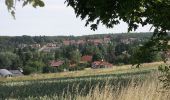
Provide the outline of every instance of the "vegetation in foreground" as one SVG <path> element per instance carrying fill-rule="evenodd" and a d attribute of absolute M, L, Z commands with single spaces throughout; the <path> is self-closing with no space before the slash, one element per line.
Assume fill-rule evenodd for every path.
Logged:
<path fill-rule="evenodd" d="M 72 100 L 74 97 L 74 100 L 169 100 L 170 96 L 170 92 L 168 91 L 165 92 L 165 91 L 160 90 L 160 86 L 159 82 L 155 79 L 150 80 L 150 78 L 148 78 L 148 79 L 141 83 L 136 85 L 134 82 L 130 82 L 125 88 L 118 88 L 120 87 L 116 85 L 106 84 L 103 86 L 96 85 L 94 88 L 90 89 L 89 93 L 85 95 L 81 95 L 84 94 L 80 92 L 80 93 L 78 92 L 74 95 L 67 91 L 65 92 L 60 96 L 59 97 L 56 93 L 54 96 L 46 96 L 48 95 L 41 97 L 30 97 L 27 99 L 38 99 L 45 100 L 49 99 L 62 100 Z M 76 89 L 78 89 L 77 87 Z"/>
<path fill-rule="evenodd" d="M 77 78 L 57 79 L 39 80 L 25 81 L 9 82 L 1 83 L 0 90 L 0 98 L 5 99 L 18 99 L 45 100 L 49 99 L 62 100 L 88 100 L 86 99 L 93 100 L 134 100 L 132 99 L 139 100 L 167 100 L 170 96 L 169 91 L 162 91 L 161 85 L 158 80 L 158 72 L 154 72 L 150 73 L 138 73 L 134 75 L 132 74 L 126 74 L 122 75 L 122 74 L 116 76 L 108 77 L 95 77 Z"/>
<path fill-rule="evenodd" d="M 0 82 L 0 98 L 5 99 L 37 99 L 35 100 L 40 99 L 44 100 L 48 99 L 63 100 L 87 100 L 85 99 L 94 100 L 131 100 L 135 97 L 135 100 L 141 100 L 145 99 L 150 100 L 168 100 L 169 96 L 168 92 L 166 91 L 162 92 L 162 85 L 158 80 L 158 75 L 159 73 L 155 70 L 153 70 L 157 68 L 155 67 L 145 67 L 133 70 L 134 69 L 128 69 L 127 65 L 122 71 L 118 70 L 113 71 L 108 74 L 101 73 L 99 73 L 103 71 L 98 70 L 98 75 L 77 76 L 67 77 L 63 77 L 53 78 L 55 77 L 47 78 L 41 78 L 37 80 L 32 77 L 32 79 L 28 79 L 31 77 L 25 79 L 21 78 L 16 80 L 11 80 L 16 78 L 10 78 L 4 80 Z M 104 69 L 102 70 L 106 72 L 110 72 L 108 70 Z M 158 65 L 157 63 L 155 66 Z M 49 74 L 44 74 L 47 75 Z"/>

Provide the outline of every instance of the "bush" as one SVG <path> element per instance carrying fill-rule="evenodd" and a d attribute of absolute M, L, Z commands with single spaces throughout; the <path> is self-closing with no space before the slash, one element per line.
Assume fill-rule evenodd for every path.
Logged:
<path fill-rule="evenodd" d="M 57 68 L 48 66 L 44 67 L 43 68 L 43 73 L 50 73 L 63 72 L 65 70 L 63 69 L 67 69 L 63 66 L 61 66 Z"/>
<path fill-rule="evenodd" d="M 23 68 L 23 73 L 24 75 L 28 75 L 32 73 L 36 72 L 36 69 L 35 69 L 31 67 L 27 67 Z"/>
<path fill-rule="evenodd" d="M 73 67 L 71 67 L 70 66 L 69 71 L 73 71 L 84 70 L 84 69 L 89 67 L 91 65 L 88 63 L 79 63 L 79 64 Z"/>
<path fill-rule="evenodd" d="M 92 65 L 89 63 L 79 63 L 78 66 L 81 67 L 88 68 Z"/>
<path fill-rule="evenodd" d="M 46 66 L 47 67 L 43 67 L 43 73 L 50 73 L 50 67 Z"/>

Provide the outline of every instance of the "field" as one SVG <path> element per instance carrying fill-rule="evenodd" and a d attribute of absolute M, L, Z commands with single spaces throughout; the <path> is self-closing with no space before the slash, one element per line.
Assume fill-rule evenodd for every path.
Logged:
<path fill-rule="evenodd" d="M 143 63 L 143 67 L 139 68 L 139 69 L 132 67 L 129 65 L 110 68 L 111 69 L 87 69 L 83 71 L 68 72 L 52 74 L 46 74 L 26 76 L 22 77 L 6 78 L 1 78 L 0 81 L 0 98 L 5 99 L 33 99 L 37 100 L 41 99 L 44 100 L 48 99 L 61 100 L 88 100 L 86 99 L 93 100 L 131 100 L 135 97 L 135 100 L 167 100 L 170 96 L 167 92 L 161 92 L 161 85 L 158 80 L 157 78 L 159 73 L 157 71 L 157 66 L 161 64 L 159 61 L 158 63 L 144 64 Z"/>

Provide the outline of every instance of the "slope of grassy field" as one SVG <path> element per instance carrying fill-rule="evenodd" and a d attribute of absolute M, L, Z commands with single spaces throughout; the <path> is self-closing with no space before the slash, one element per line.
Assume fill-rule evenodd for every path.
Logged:
<path fill-rule="evenodd" d="M 82 77 L 95 76 L 106 75 L 110 75 L 129 73 L 143 72 L 147 71 L 145 72 L 152 70 L 157 70 L 159 65 L 164 64 L 161 62 L 155 62 L 153 63 L 147 63 L 141 64 L 143 65 L 139 68 L 135 68 L 135 66 L 128 65 L 120 66 L 113 66 L 112 68 L 100 69 L 87 69 L 80 71 L 65 72 L 59 73 L 42 74 L 35 74 L 27 76 L 16 77 L 10 78 L 0 78 L 0 82 L 15 81 L 33 80 L 35 80 L 49 79 L 56 78 L 71 78 Z"/>
<path fill-rule="evenodd" d="M 121 93 L 123 97 L 123 92 L 129 92 L 124 90 L 127 89 L 125 88 L 132 89 L 131 92 L 134 91 L 132 85 L 141 86 L 147 81 L 147 83 L 151 83 L 148 81 L 155 81 L 156 79 L 155 75 L 152 75 L 158 72 L 157 71 L 157 67 L 161 64 L 163 63 L 160 62 L 154 62 L 156 63 L 143 64 L 143 66 L 139 68 L 132 67 L 131 65 L 121 66 L 113 66 L 113 68 L 105 69 L 87 69 L 82 71 L 68 72 L 49 74 L 36 74 L 28 76 L 17 77 L 7 78 L 0 78 L 0 98 L 3 99 L 33 99 L 37 100 L 42 99 L 44 100 L 49 99 L 67 100 L 71 100 L 75 99 L 80 100 L 85 100 L 89 97 L 89 100 L 104 100 L 100 98 L 96 98 L 99 97 L 96 95 L 103 95 L 100 93 L 105 92 L 105 87 L 111 87 L 109 88 L 111 89 L 106 92 L 113 94 L 111 93 Z M 114 100 L 112 99 L 106 99 L 105 97 L 105 100 Z M 150 77 L 154 77 L 150 79 L 147 78 Z M 113 97 L 117 95 L 112 95 L 112 97 Z M 120 99 L 118 100 L 122 100 L 124 99 Z"/>
<path fill-rule="evenodd" d="M 131 67 L 130 65 L 116 67 L 115 65 L 113 68 L 107 69 L 87 69 L 83 71 L 68 72 L 52 74 L 47 74 L 33 75 L 20 77 L 6 78 L 7 79 L 1 78 L 0 81 L 0 98 L 5 99 L 28 99 L 35 100 L 40 99 L 45 100 L 49 99 L 62 100 L 88 100 L 86 99 L 93 100 L 114 100 L 113 98 L 117 98 L 116 100 L 132 100 L 130 99 L 126 99 L 125 95 L 130 97 L 128 98 L 132 98 L 133 95 L 132 95 L 134 91 L 138 92 L 134 95 L 137 95 L 139 95 L 140 91 L 145 89 L 148 91 L 152 91 L 153 93 L 152 97 L 156 97 L 153 95 L 160 95 L 160 98 L 164 98 L 163 95 L 165 95 L 165 98 L 170 95 L 158 93 L 154 90 L 153 89 L 158 87 L 158 82 L 157 78 L 158 74 L 157 71 L 157 67 L 163 63 L 158 62 L 158 63 L 143 64 L 143 67 L 139 68 L 139 69 Z M 135 100 L 144 100 L 140 98 L 137 98 L 139 96 L 136 96 Z M 157 100 L 153 98 L 149 99 L 145 99 L 148 100 Z M 154 83 L 152 88 L 150 83 Z M 144 91 L 143 94 L 140 95 L 146 95 Z M 163 99 L 156 99 L 159 100 L 165 100 Z"/>

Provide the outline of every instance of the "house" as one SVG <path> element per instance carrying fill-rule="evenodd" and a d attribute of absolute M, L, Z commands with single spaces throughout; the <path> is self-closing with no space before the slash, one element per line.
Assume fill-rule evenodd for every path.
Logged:
<path fill-rule="evenodd" d="M 63 44 L 67 46 L 70 45 L 70 41 L 66 40 L 62 42 L 64 43 Z"/>
<path fill-rule="evenodd" d="M 101 39 L 94 39 L 93 41 L 94 45 L 98 45 L 103 43 L 103 40 Z"/>
<path fill-rule="evenodd" d="M 81 57 L 81 61 L 86 62 L 92 62 L 92 56 L 88 55 L 83 56 Z"/>
<path fill-rule="evenodd" d="M 56 44 L 52 43 L 47 43 L 46 46 L 49 47 L 56 47 Z"/>
<path fill-rule="evenodd" d="M 76 44 L 76 41 L 74 40 L 70 40 L 70 45 Z"/>
<path fill-rule="evenodd" d="M 53 67 L 58 67 L 64 64 L 64 61 L 56 61 L 54 60 L 50 62 L 50 66 Z"/>
<path fill-rule="evenodd" d="M 108 43 L 112 40 L 110 38 L 106 38 L 105 36 L 104 41 L 104 43 Z"/>
<path fill-rule="evenodd" d="M 138 40 L 137 38 L 129 38 L 130 43 L 131 42 L 134 42 Z"/>
<path fill-rule="evenodd" d="M 13 76 L 23 76 L 22 72 L 19 70 L 9 70 L 9 72 L 11 72 Z"/>
<path fill-rule="evenodd" d="M 28 46 L 27 44 L 19 44 L 18 47 L 20 48 L 24 48 Z"/>
<path fill-rule="evenodd" d="M 13 75 L 11 72 L 5 69 L 0 69 L 0 76 L 3 77 L 12 77 Z"/>
<path fill-rule="evenodd" d="M 41 51 L 46 52 L 50 52 L 51 51 L 50 47 L 47 47 L 45 46 L 40 49 L 38 50 Z"/>
<path fill-rule="evenodd" d="M 83 40 L 79 40 L 75 43 L 79 45 L 79 44 L 83 44 L 87 43 Z"/>
<path fill-rule="evenodd" d="M 130 40 L 128 38 L 124 38 L 120 40 L 121 43 L 126 44 L 130 44 Z"/>
<path fill-rule="evenodd" d="M 30 45 L 32 48 L 41 48 L 41 45 L 39 44 L 34 44 Z"/>
<path fill-rule="evenodd" d="M 91 67 L 95 69 L 100 68 L 111 68 L 113 65 L 107 62 L 103 61 L 94 61 L 91 65 Z"/>

